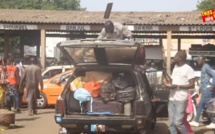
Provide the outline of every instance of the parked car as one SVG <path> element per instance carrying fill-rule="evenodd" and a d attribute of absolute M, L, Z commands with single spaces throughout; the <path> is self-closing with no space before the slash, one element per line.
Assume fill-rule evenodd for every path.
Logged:
<path fill-rule="evenodd" d="M 72 71 L 71 69 L 67 71 L 59 74 L 51 78 L 46 80 L 45 82 L 44 80 L 44 87 L 42 92 L 40 92 L 40 97 L 41 98 L 37 99 L 37 107 L 40 108 L 44 108 L 48 106 L 49 105 L 55 105 L 56 103 L 56 101 L 58 97 L 61 93 L 66 82 L 68 78 L 73 72 L 73 69 Z M 22 99 L 22 103 L 28 103 L 23 99 Z M 24 94 L 26 91 L 27 90 L 24 90 Z"/>
<path fill-rule="evenodd" d="M 69 65 L 62 65 L 58 66 L 51 66 L 46 68 L 42 73 L 43 80 L 45 80 L 49 79 L 58 74 L 60 74 L 73 68 L 73 66 Z"/>
<path fill-rule="evenodd" d="M 65 85 L 63 90 L 56 103 L 55 114 L 54 116 L 56 123 L 60 125 L 66 131 L 59 131 L 59 133 L 71 134 L 72 133 L 78 133 L 101 132 L 105 132 L 140 133 L 144 134 L 149 132 L 151 128 L 155 125 L 155 116 L 153 110 L 153 106 L 151 100 L 151 96 L 148 82 L 145 73 L 139 67 L 143 64 L 144 60 L 144 47 L 140 44 L 136 42 L 127 41 L 111 40 L 104 40 L 100 41 L 92 40 L 73 40 L 69 41 L 61 42 L 56 46 L 70 59 L 71 64 L 75 66 L 74 72 L 68 80 Z M 126 74 L 133 92 L 135 94 L 131 101 L 127 102 L 131 104 L 131 107 L 125 107 L 126 103 L 119 102 L 120 98 L 104 104 L 100 98 L 94 98 L 94 101 L 92 105 L 92 109 L 96 107 L 94 104 L 98 102 L 102 105 L 103 108 L 99 107 L 101 111 L 110 111 L 107 113 L 98 112 L 94 109 L 92 113 L 84 106 L 85 111 L 75 111 L 72 107 L 81 107 L 75 98 L 74 100 L 73 92 L 71 90 L 70 85 L 73 80 L 78 77 L 85 77 L 87 73 L 92 71 L 100 71 L 112 74 L 114 76 L 119 74 L 122 75 Z M 112 112 L 112 108 L 108 109 L 105 109 L 106 105 L 113 105 L 117 104 L 124 106 L 124 110 L 115 112 Z M 125 97 L 127 95 L 131 97 L 126 88 L 120 91 L 125 93 L 121 94 L 117 90 L 117 94 Z M 74 92 L 76 93 L 79 89 Z"/>

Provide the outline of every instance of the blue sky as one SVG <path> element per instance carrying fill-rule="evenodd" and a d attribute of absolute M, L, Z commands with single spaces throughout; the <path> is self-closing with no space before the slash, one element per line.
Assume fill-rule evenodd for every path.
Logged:
<path fill-rule="evenodd" d="M 87 8 L 87 11 L 105 11 L 107 3 L 112 2 L 113 2 L 113 6 L 112 11 L 173 11 L 171 12 L 178 11 L 191 11 L 196 9 L 196 5 L 198 0 L 111 0 L 80 0 L 81 2 L 81 6 Z"/>

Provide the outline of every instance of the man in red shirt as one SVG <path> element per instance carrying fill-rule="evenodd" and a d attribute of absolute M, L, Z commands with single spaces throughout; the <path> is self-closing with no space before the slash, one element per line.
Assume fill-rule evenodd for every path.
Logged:
<path fill-rule="evenodd" d="M 8 87 L 9 95 L 7 97 L 7 102 L 8 110 L 11 111 L 11 104 L 13 98 L 15 102 L 15 107 L 14 107 L 16 110 L 16 112 L 20 112 L 20 99 L 18 87 L 19 83 L 19 70 L 17 66 L 13 65 L 12 59 L 8 59 L 7 62 L 7 69 L 6 67 L 8 79 L 9 82 Z"/>

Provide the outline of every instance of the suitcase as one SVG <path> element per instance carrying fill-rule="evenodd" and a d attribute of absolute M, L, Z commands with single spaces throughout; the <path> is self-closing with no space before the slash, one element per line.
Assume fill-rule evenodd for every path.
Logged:
<path fill-rule="evenodd" d="M 115 88 L 113 84 L 109 83 L 105 83 L 101 85 L 101 93 L 114 93 L 115 92 Z"/>
<path fill-rule="evenodd" d="M 115 79 L 112 81 L 112 82 L 116 88 L 117 89 L 121 89 L 119 90 L 127 88 L 129 85 L 129 80 L 123 77 L 119 77 Z"/>
<path fill-rule="evenodd" d="M 116 101 L 112 101 L 107 103 L 105 103 L 100 99 L 102 98 L 95 98 L 93 101 L 92 108 L 93 110 L 91 111 L 96 112 L 108 112 L 119 113 L 123 113 L 123 109 L 124 107 L 122 103 Z M 90 111 L 90 102 L 87 102 L 86 107 L 86 111 Z"/>
<path fill-rule="evenodd" d="M 116 96 L 115 88 L 113 84 L 109 83 L 104 83 L 106 84 L 102 84 L 101 88 L 100 95 L 103 101 L 105 102 L 113 100 L 115 100 Z"/>
<path fill-rule="evenodd" d="M 122 90 L 118 90 L 116 94 L 117 101 L 122 102 L 129 102 L 135 99 L 136 93 L 135 88 L 131 87 L 127 87 L 129 88 L 126 88 Z"/>
<path fill-rule="evenodd" d="M 66 112 L 69 113 L 77 112 L 81 112 L 81 109 L 79 101 L 74 98 L 74 92 L 72 91 L 68 91 L 68 93 L 66 93 L 65 100 Z"/>

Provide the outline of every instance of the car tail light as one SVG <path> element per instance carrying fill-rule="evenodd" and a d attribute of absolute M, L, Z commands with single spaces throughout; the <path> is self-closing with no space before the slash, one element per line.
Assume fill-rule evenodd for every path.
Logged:
<path fill-rule="evenodd" d="M 65 106 L 64 101 L 63 99 L 58 99 L 56 103 L 55 110 L 55 114 L 59 114 L 63 115 L 65 111 L 63 110 L 65 110 Z"/>

